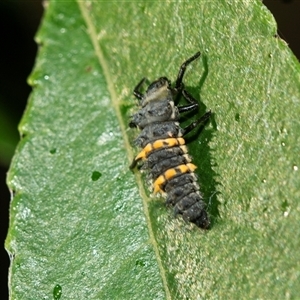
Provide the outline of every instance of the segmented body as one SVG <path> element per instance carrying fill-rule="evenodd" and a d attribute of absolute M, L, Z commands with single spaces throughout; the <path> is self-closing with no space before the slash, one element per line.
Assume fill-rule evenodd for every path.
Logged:
<path fill-rule="evenodd" d="M 162 77 L 150 84 L 145 94 L 140 93 L 139 90 L 145 79 L 140 82 L 134 90 L 134 94 L 140 101 L 140 110 L 132 116 L 130 127 L 138 127 L 141 131 L 134 143 L 143 150 L 135 157 L 130 167 L 134 168 L 139 160 L 143 161 L 143 168 L 148 169 L 153 182 L 154 193 L 161 193 L 166 199 L 166 203 L 174 207 L 175 214 L 181 214 L 186 221 L 190 221 L 202 228 L 208 228 L 210 223 L 205 204 L 202 198 L 194 171 L 197 167 L 191 163 L 191 158 L 188 154 L 183 136 L 199 125 L 204 123 L 210 117 L 210 111 L 194 122 L 185 128 L 181 128 L 179 123 L 180 113 L 186 111 L 193 110 L 198 108 L 198 104 L 194 98 L 185 90 L 182 81 L 186 66 L 192 61 L 199 57 L 201 53 L 197 53 L 181 66 L 177 79 L 175 87 L 171 87 L 171 83 L 166 77 Z M 180 107 L 175 105 L 175 100 L 181 93 L 190 104 Z"/>

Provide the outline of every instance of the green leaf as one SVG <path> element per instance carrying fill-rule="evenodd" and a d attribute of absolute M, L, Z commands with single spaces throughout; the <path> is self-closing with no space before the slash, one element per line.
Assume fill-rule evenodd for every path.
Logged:
<path fill-rule="evenodd" d="M 13 193 L 10 227 L 5 246 L 11 254 L 10 285 L 11 299 L 224 299 L 296 299 L 300 286 L 299 250 L 300 146 L 300 65 L 285 43 L 276 36 L 276 22 L 260 1 L 203 1 L 178 2 L 130 2 L 50 1 L 37 40 L 41 46 L 30 82 L 34 89 L 19 129 L 23 137 L 18 147 L 8 175 L 8 184 Z M 166 209 L 161 199 L 150 198 L 147 184 L 137 171 L 133 176 L 127 167 L 138 150 L 131 147 L 136 131 L 128 129 L 129 116 L 137 109 L 131 93 L 134 87 L 144 75 L 151 80 L 163 75 L 175 80 L 180 64 L 200 49 L 203 57 L 191 65 L 185 78 L 186 87 L 202 104 L 199 115 L 210 108 L 213 113 L 212 121 L 201 134 L 190 137 L 189 149 L 196 165 L 205 200 L 208 204 L 213 223 L 211 230 L 205 232 L 173 216 L 172 211 Z"/>

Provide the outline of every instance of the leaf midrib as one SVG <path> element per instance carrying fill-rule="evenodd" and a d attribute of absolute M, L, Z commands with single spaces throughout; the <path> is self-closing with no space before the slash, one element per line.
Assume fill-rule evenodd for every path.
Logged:
<path fill-rule="evenodd" d="M 117 100 L 117 96 L 109 70 L 110 70 L 107 64 L 102 51 L 98 42 L 96 29 L 88 12 L 85 2 L 78 0 L 77 1 L 80 11 L 87 26 L 87 32 L 90 38 L 100 65 L 102 66 L 105 79 L 106 79 L 108 91 L 111 96 L 112 105 L 116 113 L 118 121 L 119 122 L 128 159 L 128 162 L 132 160 L 134 156 L 128 137 L 126 133 L 126 126 L 123 120 L 121 115 L 121 111 Z M 166 295 L 166 299 L 171 299 L 170 291 L 167 283 L 167 279 L 165 271 L 162 264 L 162 260 L 159 251 L 157 243 L 155 238 L 148 207 L 148 198 L 145 191 L 141 176 L 139 173 L 135 172 L 136 179 L 139 191 L 142 198 L 143 204 L 143 208 L 150 238 L 157 261 Z"/>

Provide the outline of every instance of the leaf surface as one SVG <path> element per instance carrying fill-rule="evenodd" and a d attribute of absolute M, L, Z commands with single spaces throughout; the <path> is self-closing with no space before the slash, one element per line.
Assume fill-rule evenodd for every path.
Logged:
<path fill-rule="evenodd" d="M 13 258 L 10 275 L 11 299 L 205 299 L 243 299 L 246 294 L 248 299 L 294 299 L 299 291 L 299 203 L 300 103 L 299 64 L 284 42 L 276 37 L 276 25 L 273 18 L 260 1 L 224 1 L 174 2 L 76 2 L 50 1 L 37 39 L 41 47 L 30 82 L 34 89 L 19 128 L 23 137 L 17 149 L 8 177 L 8 183 L 14 195 L 11 206 L 11 221 L 6 246 Z M 173 216 L 164 206 L 162 201 L 151 198 L 143 176 L 130 173 L 128 166 L 136 151 L 130 144 L 137 132 L 128 129 L 129 116 L 137 110 L 131 93 L 134 86 L 145 76 L 152 80 L 163 75 L 175 80 L 180 63 L 200 49 L 203 58 L 192 64 L 185 78 L 186 87 L 202 104 L 199 114 L 211 108 L 213 115 L 211 122 L 200 135 L 189 137 L 189 147 L 213 222 L 211 230 L 205 232 Z M 189 124 L 190 118 L 186 117 L 184 123 Z"/>

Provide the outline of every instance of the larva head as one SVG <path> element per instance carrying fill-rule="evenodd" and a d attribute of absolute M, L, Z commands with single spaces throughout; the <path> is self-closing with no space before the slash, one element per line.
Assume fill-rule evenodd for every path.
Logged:
<path fill-rule="evenodd" d="M 172 94 L 170 90 L 171 82 L 165 77 L 161 77 L 153 82 L 149 85 L 146 91 L 144 100 L 143 101 L 143 106 L 150 102 L 154 101 L 158 101 L 168 99 L 172 100 Z"/>
<path fill-rule="evenodd" d="M 156 91 L 163 87 L 169 87 L 170 85 L 171 84 L 169 79 L 165 77 L 160 77 L 160 78 L 152 82 L 148 87 L 146 93 L 147 93 L 151 92 Z"/>

